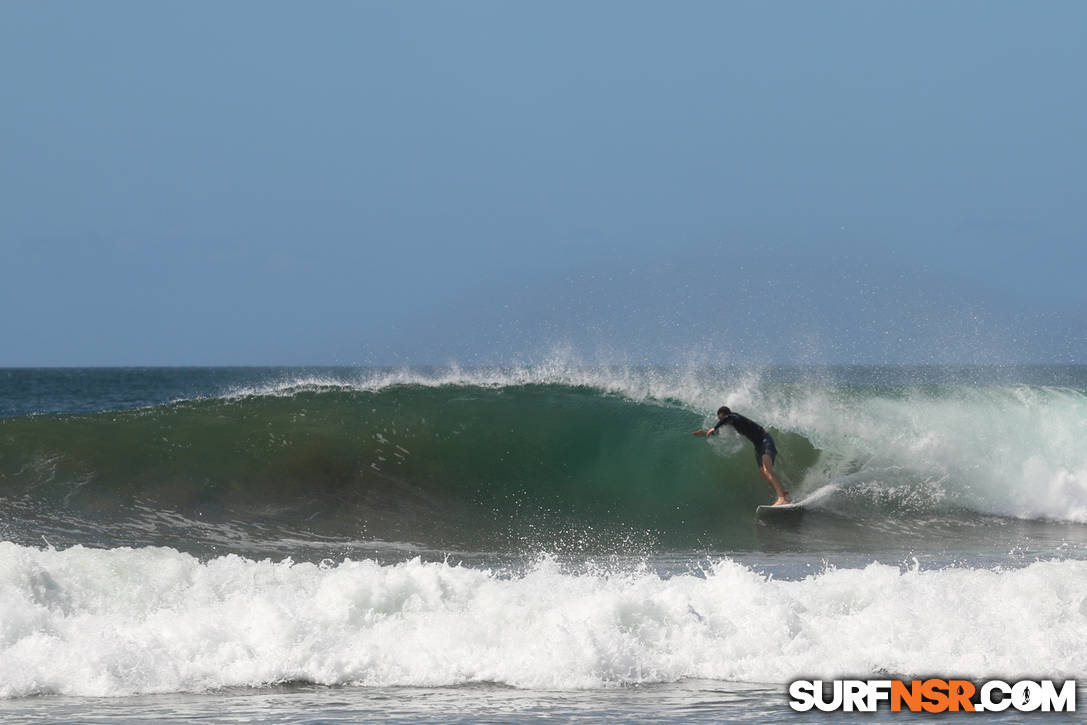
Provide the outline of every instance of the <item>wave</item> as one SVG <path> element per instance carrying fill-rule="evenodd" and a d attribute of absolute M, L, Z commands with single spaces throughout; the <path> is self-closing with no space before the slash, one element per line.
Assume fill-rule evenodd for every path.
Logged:
<path fill-rule="evenodd" d="M 1087 640 L 1087 561 L 1036 562 L 1019 569 L 948 568 L 928 571 L 876 564 L 860 569 L 828 569 L 799 580 L 775 580 L 724 557 L 686 574 L 668 577 L 645 571 L 571 571 L 546 558 L 520 572 L 500 572 L 413 560 L 385 566 L 369 561 L 307 563 L 255 561 L 232 555 L 205 561 L 164 548 L 41 550 L 0 542 L 0 698 L 40 695 L 117 696 L 300 682 L 326 685 L 437 686 L 484 682 L 539 689 L 593 688 L 694 679 L 783 683 L 800 676 L 829 678 L 882 672 L 910 677 L 941 672 L 982 677 L 1078 676 L 1087 670 L 1087 650 L 1068 644 Z"/>
<path fill-rule="evenodd" d="M 750 521 L 752 509 L 771 495 L 755 469 L 750 445 L 732 433 L 709 442 L 692 439 L 688 432 L 709 422 L 717 405 L 726 404 L 771 428 L 781 452 L 777 467 L 794 494 L 807 500 L 811 509 L 854 520 L 872 516 L 907 518 L 954 512 L 1087 523 L 1087 395 L 1079 389 L 1023 385 L 890 385 L 768 380 L 756 375 L 732 376 L 663 371 L 532 369 L 512 371 L 389 372 L 352 378 L 319 375 L 237 387 L 222 394 L 131 410 L 0 418 L 0 495 L 10 511 L 43 516 L 110 520 L 139 511 L 171 511 L 192 518 L 303 522 L 309 531 L 401 541 L 478 545 L 482 533 L 539 531 L 545 545 L 573 523 L 697 535 Z"/>
<path fill-rule="evenodd" d="M 387 539 L 410 537 L 455 541 L 462 532 L 507 525 L 526 516 L 597 522 L 623 522 L 633 526 L 673 528 L 692 520 L 711 521 L 741 508 L 748 512 L 763 498 L 761 489 L 721 487 L 722 476 L 749 477 L 755 468 L 750 459 L 723 461 L 711 447 L 696 445 L 689 432 L 702 423 L 702 416 L 675 404 L 638 403 L 590 388 L 559 385 L 482 386 L 478 385 L 396 385 L 370 390 L 307 383 L 269 392 L 236 394 L 226 398 L 185 401 L 153 408 L 79 416 L 38 416 L 0 421 L 0 477 L 5 497 L 56 510 L 111 513 L 137 507 L 177 510 L 191 516 L 224 514 L 310 522 L 313 526 L 355 531 L 362 524 L 370 535 Z"/>

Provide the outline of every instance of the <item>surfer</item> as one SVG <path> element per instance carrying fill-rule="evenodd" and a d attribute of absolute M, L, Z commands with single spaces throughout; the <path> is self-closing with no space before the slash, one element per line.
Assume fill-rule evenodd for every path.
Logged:
<path fill-rule="evenodd" d="M 772 487 L 778 496 L 773 506 L 791 503 L 789 492 L 785 491 L 773 468 L 777 453 L 773 438 L 762 426 L 743 416 L 732 412 L 727 406 L 722 406 L 717 412 L 718 423 L 710 429 L 694 431 L 694 435 L 700 437 L 716 435 L 722 426 L 732 425 L 735 430 L 754 444 L 756 461 L 762 476 Z"/>

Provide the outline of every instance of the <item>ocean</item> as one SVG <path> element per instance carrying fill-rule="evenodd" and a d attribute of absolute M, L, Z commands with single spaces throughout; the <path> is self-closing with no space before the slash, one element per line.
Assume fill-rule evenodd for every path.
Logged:
<path fill-rule="evenodd" d="M 853 719 L 933 722 L 929 713 L 800 713 L 789 708 L 788 683 L 798 679 L 1087 679 L 1087 366 L 753 368 L 582 366 L 556 363 L 516 367 L 419 369 L 295 368 L 0 369 L 0 721 L 5 723 L 270 722 L 825 722 Z M 806 513 L 788 521 L 758 521 L 753 510 L 774 497 L 756 470 L 751 444 L 730 431 L 707 441 L 690 433 L 713 423 L 722 404 L 765 425 L 778 443 L 777 471 Z M 1010 712 L 945 714 L 939 721 L 1018 722 L 1024 715 Z M 1035 714 L 1048 722 L 1082 722 L 1087 700 L 1081 687 L 1076 714 Z"/>

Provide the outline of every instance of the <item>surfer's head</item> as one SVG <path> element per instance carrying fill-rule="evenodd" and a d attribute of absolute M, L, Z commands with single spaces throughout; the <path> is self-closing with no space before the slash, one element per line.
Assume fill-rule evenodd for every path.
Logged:
<path fill-rule="evenodd" d="M 723 406 L 718 409 L 717 414 L 718 418 L 722 418 L 727 416 L 731 414 L 730 408 L 726 406 Z"/>

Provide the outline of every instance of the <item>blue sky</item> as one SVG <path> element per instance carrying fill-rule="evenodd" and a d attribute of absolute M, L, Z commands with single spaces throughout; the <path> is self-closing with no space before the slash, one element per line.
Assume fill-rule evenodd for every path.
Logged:
<path fill-rule="evenodd" d="M 560 347 L 592 360 L 832 363 L 1087 362 L 1086 112 L 1087 4 L 1076 2 L 641 2 L 74 3 L 12 2 L 0 3 L 0 290 L 0 365 L 339 364 L 483 363 L 534 360 Z"/>

